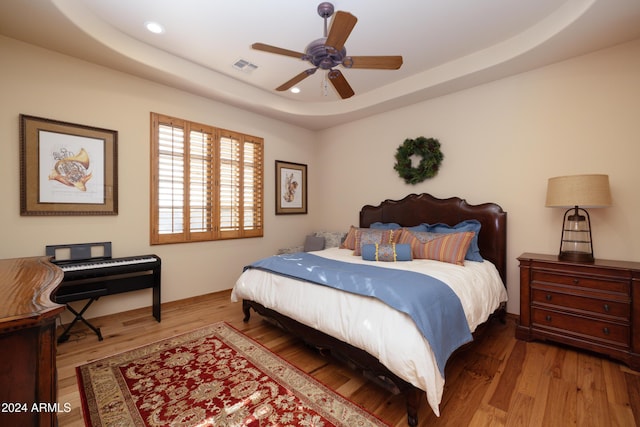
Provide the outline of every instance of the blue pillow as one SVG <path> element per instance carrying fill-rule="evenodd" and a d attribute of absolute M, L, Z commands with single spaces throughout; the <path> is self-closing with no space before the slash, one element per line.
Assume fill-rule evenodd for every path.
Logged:
<path fill-rule="evenodd" d="M 400 224 L 394 223 L 373 222 L 375 223 L 370 224 L 369 228 L 373 229 L 392 230 L 403 228 L 399 225 Z"/>
<path fill-rule="evenodd" d="M 425 224 L 421 224 L 419 225 L 418 225 L 410 227 L 404 227 L 408 230 L 416 232 L 427 232 L 429 231 Z"/>
<path fill-rule="evenodd" d="M 388 244 L 382 244 L 374 243 L 372 244 L 366 244 L 362 245 L 362 259 L 369 261 L 385 261 L 389 262 L 402 261 L 412 261 L 412 253 L 410 244 L 398 244 L 394 243 Z"/>
<path fill-rule="evenodd" d="M 441 233 L 453 233 L 470 231 L 475 233 L 465 257 L 466 260 L 481 262 L 484 261 L 480 253 L 478 245 L 478 237 L 481 227 L 481 223 L 477 220 L 465 220 L 454 226 L 441 223 L 431 225 L 427 224 L 421 224 L 426 227 L 428 232 Z"/>

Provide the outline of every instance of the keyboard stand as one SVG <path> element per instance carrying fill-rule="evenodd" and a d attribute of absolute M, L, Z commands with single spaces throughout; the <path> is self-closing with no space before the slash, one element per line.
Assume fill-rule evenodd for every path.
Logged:
<path fill-rule="evenodd" d="M 58 337 L 57 342 L 62 343 L 68 341 L 69 337 L 69 333 L 73 326 L 79 321 L 83 322 L 87 326 L 97 335 L 99 341 L 102 341 L 103 339 L 100 329 L 91 324 L 88 320 L 83 317 L 84 314 L 89 307 L 102 296 L 108 293 L 106 289 L 99 289 L 91 292 L 87 292 L 86 298 L 90 298 L 79 312 L 74 309 L 68 302 L 65 303 L 66 307 L 75 317 L 67 326 L 61 335 Z"/>
<path fill-rule="evenodd" d="M 55 245 L 47 245 L 45 249 L 46 255 L 52 257 L 52 262 L 60 267 L 64 272 L 64 279 L 51 295 L 52 301 L 60 304 L 64 304 L 75 317 L 58 339 L 58 343 L 64 342 L 69 339 L 69 330 L 79 322 L 83 323 L 96 333 L 100 342 L 103 338 L 100 329 L 94 326 L 84 318 L 85 313 L 91 305 L 101 297 L 152 288 L 152 314 L 159 323 L 161 319 L 161 259 L 155 255 L 143 255 L 120 258 L 111 258 L 111 242 L 90 243 Z M 83 308 L 77 311 L 68 304 L 81 300 L 87 300 Z"/>

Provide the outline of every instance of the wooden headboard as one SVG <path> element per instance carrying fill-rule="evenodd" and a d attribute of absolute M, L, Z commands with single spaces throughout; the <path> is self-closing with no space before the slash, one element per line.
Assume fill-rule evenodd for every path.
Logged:
<path fill-rule="evenodd" d="M 365 205 L 360 212 L 360 227 L 369 227 L 373 222 L 396 223 L 408 227 L 426 223 L 430 224 L 443 223 L 453 226 L 464 220 L 475 219 L 481 222 L 481 228 L 478 238 L 478 244 L 481 256 L 494 263 L 506 287 L 506 268 L 507 264 L 506 247 L 506 225 L 507 213 L 498 205 L 494 203 L 485 203 L 477 205 L 470 205 L 463 199 L 456 197 L 444 199 L 439 199 L 426 193 L 421 194 L 411 194 L 400 200 L 385 200 L 379 206 Z"/>

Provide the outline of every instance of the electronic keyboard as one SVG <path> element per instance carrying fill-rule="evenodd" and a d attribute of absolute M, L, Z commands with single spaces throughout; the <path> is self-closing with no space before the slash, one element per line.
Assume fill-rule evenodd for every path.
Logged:
<path fill-rule="evenodd" d="M 96 274 L 100 274 L 105 270 L 98 270 L 103 268 L 124 267 L 126 270 L 130 266 L 136 266 L 131 268 L 134 270 L 140 268 L 139 264 L 150 264 L 158 262 L 159 258 L 153 255 L 149 255 L 145 256 L 140 256 L 120 258 L 101 258 L 93 260 L 84 260 L 79 262 L 75 261 L 64 261 L 58 262 L 54 261 L 54 264 L 58 265 L 65 273 L 83 270 L 92 270 L 97 269 Z"/>

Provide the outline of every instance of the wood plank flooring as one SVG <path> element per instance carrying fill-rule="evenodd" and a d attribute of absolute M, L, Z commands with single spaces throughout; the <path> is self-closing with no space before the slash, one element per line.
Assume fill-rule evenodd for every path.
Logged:
<path fill-rule="evenodd" d="M 419 426 L 525 426 L 538 427 L 559 426 L 630 427 L 640 425 L 640 374 L 619 363 L 591 354 L 547 343 L 518 341 L 514 338 L 515 318 L 508 316 L 506 325 L 494 320 L 489 323 L 483 335 L 472 345 L 457 353 L 446 367 L 446 383 L 438 419 L 424 400 L 419 412 Z M 75 327 L 69 341 L 58 346 L 58 400 L 60 404 L 69 403 L 72 409 L 69 413 L 59 413 L 60 427 L 84 426 L 75 374 L 76 366 L 219 321 L 227 322 L 346 397 L 359 404 L 393 426 L 407 426 L 403 396 L 394 395 L 341 364 L 321 356 L 253 313 L 250 322 L 243 323 L 240 303 L 230 303 L 229 291 L 163 304 L 161 324 L 151 316 L 151 307 L 93 319 L 92 323 L 101 328 L 105 340 L 101 341 L 87 328 Z"/>

